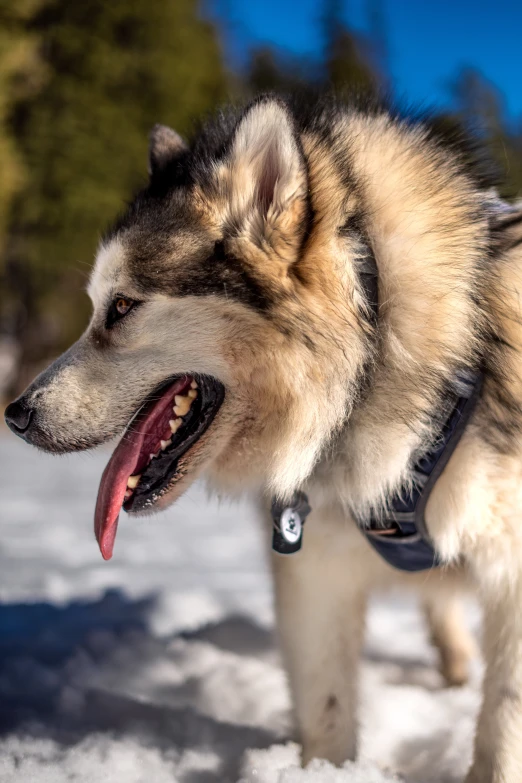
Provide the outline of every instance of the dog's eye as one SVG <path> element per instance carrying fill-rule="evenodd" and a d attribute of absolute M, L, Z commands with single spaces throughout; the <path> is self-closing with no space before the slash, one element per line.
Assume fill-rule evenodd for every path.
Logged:
<path fill-rule="evenodd" d="M 120 320 L 124 317 L 134 308 L 137 303 L 135 300 L 122 296 L 118 296 L 112 301 L 107 314 L 106 327 L 110 328 L 116 321 Z"/>
<path fill-rule="evenodd" d="M 120 297 L 114 301 L 114 306 L 117 314 L 120 318 L 126 315 L 134 305 L 134 301 L 123 297 Z"/>

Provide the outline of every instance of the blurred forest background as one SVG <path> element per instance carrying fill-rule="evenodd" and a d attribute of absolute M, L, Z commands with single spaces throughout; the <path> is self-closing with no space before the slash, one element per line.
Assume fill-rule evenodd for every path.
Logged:
<path fill-rule="evenodd" d="M 321 17 L 324 43 L 321 60 L 308 61 L 265 47 L 252 50 L 242 68 L 231 68 L 223 43 L 223 32 L 196 0 L 4 0 L 0 4 L 0 314 L 0 394 L 6 396 L 21 388 L 41 365 L 71 342 L 84 329 L 90 308 L 84 289 L 99 235 L 145 178 L 148 131 L 155 122 L 167 123 L 189 138 L 195 121 L 225 99 L 242 100 L 260 91 L 275 89 L 289 90 L 302 85 L 394 93 L 386 67 L 386 31 L 377 12 L 369 35 L 354 32 L 342 19 L 338 0 L 324 0 Z M 522 125 L 517 128 L 504 117 L 502 94 L 477 71 L 470 68 L 455 74 L 449 110 L 438 118 L 443 123 L 463 122 L 481 133 L 506 177 L 501 194 L 510 199 L 522 192 Z"/>

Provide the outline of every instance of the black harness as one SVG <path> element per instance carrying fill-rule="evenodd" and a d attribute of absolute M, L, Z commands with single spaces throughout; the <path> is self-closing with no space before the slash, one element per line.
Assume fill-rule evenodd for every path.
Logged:
<path fill-rule="evenodd" d="M 414 572 L 430 569 L 440 564 L 426 527 L 425 518 L 425 509 L 432 490 L 458 444 L 478 401 L 483 383 L 483 374 L 463 369 L 455 378 L 450 390 L 448 404 L 449 412 L 441 427 L 440 437 L 435 445 L 417 460 L 413 469 L 413 480 L 411 486 L 402 488 L 392 498 L 387 511 L 382 517 L 357 518 L 358 526 L 373 548 L 392 566 L 403 571 Z M 272 546 L 275 552 L 286 555 L 298 552 L 302 546 L 303 526 L 311 510 L 306 494 L 297 490 L 289 503 L 272 502 L 273 536 Z M 360 277 L 371 312 L 371 318 L 376 322 L 378 315 L 378 278 L 375 260 L 368 255 L 359 269 Z"/>
<path fill-rule="evenodd" d="M 413 486 L 394 495 L 384 519 L 378 519 L 372 516 L 367 520 L 359 519 L 358 523 L 373 548 L 391 565 L 401 570 L 413 572 L 429 569 L 440 564 L 427 530 L 425 519 L 425 509 L 432 490 L 458 444 L 479 398 L 483 381 L 482 373 L 461 372 L 456 379 L 451 393 L 454 399 L 452 409 L 443 426 L 438 444 L 419 459 L 413 469 Z"/>

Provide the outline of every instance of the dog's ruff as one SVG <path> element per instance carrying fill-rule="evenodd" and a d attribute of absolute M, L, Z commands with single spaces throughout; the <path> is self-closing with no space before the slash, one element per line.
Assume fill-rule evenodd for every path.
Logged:
<path fill-rule="evenodd" d="M 148 426 L 132 423 L 132 456 L 123 440 L 104 486 L 103 514 L 109 508 L 111 528 L 102 519 L 102 544 L 110 555 L 120 499 L 142 493 L 142 507 L 160 508 L 175 500 L 199 474 L 222 492 L 258 494 L 271 529 L 268 498 L 273 494 L 284 504 L 298 488 L 307 493 L 313 510 L 307 520 L 305 546 L 290 558 L 274 558 L 277 615 L 305 762 L 317 755 L 339 764 L 357 753 L 357 662 L 363 635 L 366 598 L 371 589 L 398 582 L 420 588 L 446 680 L 463 683 L 473 645 L 460 620 L 454 591 L 468 581 L 477 586 L 484 605 L 486 671 L 483 703 L 469 783 L 518 783 L 522 778 L 522 406 L 522 209 L 504 212 L 472 150 L 454 137 L 438 136 L 429 123 L 403 120 L 376 106 L 294 103 L 267 96 L 239 112 L 226 112 L 203 128 L 189 148 L 176 133 L 157 126 L 151 136 L 150 182 L 101 243 L 90 286 L 94 317 L 82 338 L 28 388 L 8 413 L 11 426 L 36 446 L 58 452 L 89 448 L 120 434 L 147 398 L 146 417 L 159 429 L 172 426 L 173 438 L 161 436 L 157 464 L 143 450 Z M 481 368 L 484 374 L 483 392 L 467 429 L 429 497 L 424 519 L 442 568 L 421 576 L 397 574 L 375 554 L 356 528 L 353 517 L 386 516 L 391 498 L 400 487 L 412 487 L 414 462 L 435 442 L 447 414 L 447 391 L 460 367 Z M 182 436 L 191 385 L 203 379 L 221 405 L 213 402 L 203 431 L 196 406 L 190 439 Z M 367 274 L 376 265 L 379 279 L 379 313 L 376 319 Z M 170 423 L 150 396 L 161 390 L 161 405 L 173 403 L 177 418 Z M 167 379 L 183 392 L 176 403 L 162 387 Z M 168 474 L 156 495 L 145 488 L 162 479 L 162 470 Z M 141 466 L 125 490 L 125 470 Z M 111 476 L 118 476 L 118 494 L 111 493 Z M 198 405 L 211 405 L 203 390 Z"/>

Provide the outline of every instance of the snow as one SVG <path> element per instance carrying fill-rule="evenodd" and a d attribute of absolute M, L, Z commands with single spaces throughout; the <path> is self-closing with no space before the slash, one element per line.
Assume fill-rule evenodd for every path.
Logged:
<path fill-rule="evenodd" d="M 414 783 L 458 783 L 470 762 L 473 726 L 478 708 L 481 664 L 475 663 L 471 685 L 461 689 L 444 689 L 413 597 L 401 594 L 380 595 L 371 605 L 363 666 L 361 760 L 338 769 L 320 760 L 301 771 L 292 732 L 289 695 L 274 639 L 272 602 L 266 543 L 253 510 L 247 502 L 231 504 L 207 498 L 202 486 L 195 486 L 169 512 L 136 521 L 122 515 L 113 561 L 103 562 L 94 540 L 92 518 L 97 485 L 108 455 L 103 451 L 66 457 L 43 456 L 8 434 L 0 433 L 0 467 L 2 479 L 2 512 L 0 522 L 0 782 L 5 783 L 251 783 L 387 783 L 396 779 Z M 477 609 L 469 607 L 470 620 L 477 625 Z"/>

